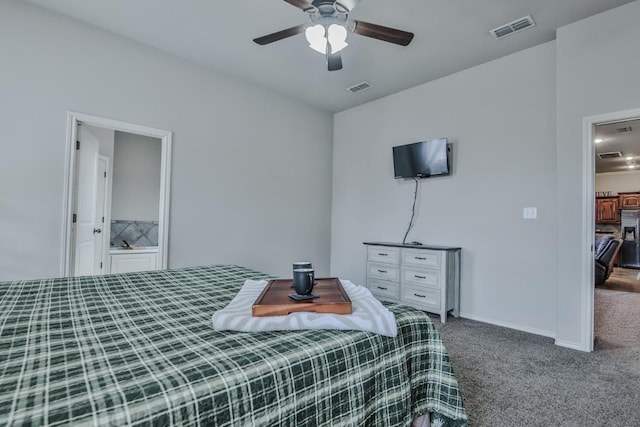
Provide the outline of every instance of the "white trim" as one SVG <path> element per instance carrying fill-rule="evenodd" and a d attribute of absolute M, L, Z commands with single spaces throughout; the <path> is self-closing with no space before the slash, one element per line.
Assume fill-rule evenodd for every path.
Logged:
<path fill-rule="evenodd" d="M 507 322 L 499 321 L 493 319 L 475 315 L 469 313 L 465 313 L 461 312 L 460 317 L 468 319 L 485 323 L 517 330 L 524 332 L 547 337 L 555 339 L 556 335 L 555 331 L 550 331 L 533 328 Z"/>
<path fill-rule="evenodd" d="M 593 141 L 593 132 L 596 125 L 636 119 L 640 118 L 640 109 L 634 109 L 587 117 L 583 118 L 583 160 L 582 164 L 583 170 L 583 197 L 582 218 L 583 230 L 581 242 L 582 262 L 582 268 L 581 275 L 582 285 L 580 298 L 582 306 L 581 313 L 581 343 L 561 342 L 556 340 L 556 344 L 567 347 L 589 352 L 593 351 L 594 333 L 594 265 L 593 252 L 595 221 L 594 215 L 595 195 L 595 145 Z"/>
<path fill-rule="evenodd" d="M 594 284 L 594 262 L 593 253 L 595 222 L 594 214 L 595 194 L 595 161 L 594 125 L 596 124 L 584 118 L 583 122 L 584 136 L 583 158 L 582 167 L 585 175 L 582 181 L 582 190 L 585 200 L 585 205 L 591 208 L 582 210 L 582 223 L 588 232 L 582 233 L 581 244 L 581 280 L 583 287 L 580 297 L 582 307 L 581 311 L 582 315 L 581 323 L 583 327 L 580 334 L 581 338 L 577 349 L 588 352 L 593 351 L 593 320 L 594 294 L 593 290 Z M 585 284 L 590 287 L 587 291 Z"/>
<path fill-rule="evenodd" d="M 71 270 L 70 266 L 71 258 L 70 252 L 72 247 L 72 226 L 71 228 L 73 211 L 75 180 L 75 169 L 76 157 L 75 142 L 77 139 L 77 125 L 78 121 L 69 111 L 67 114 L 67 123 L 65 163 L 65 170 L 63 196 L 64 204 L 63 204 L 62 227 L 62 237 L 60 276 L 69 276 Z"/>
<path fill-rule="evenodd" d="M 101 225 L 103 238 L 102 253 L 101 263 L 103 264 L 101 274 L 106 274 L 110 273 L 109 251 L 110 243 L 110 225 L 110 216 L 111 204 L 110 206 L 111 183 L 110 175 L 111 175 L 110 163 L 110 158 L 103 155 L 99 155 L 99 159 L 105 161 L 107 177 L 105 180 L 103 201 L 104 205 L 103 211 L 104 215 L 104 219 Z"/>
<path fill-rule="evenodd" d="M 555 345 L 575 350 L 582 351 L 587 351 L 583 348 L 581 343 L 571 342 L 569 341 L 559 340 L 555 339 Z"/>
<path fill-rule="evenodd" d="M 71 271 L 70 264 L 70 251 L 72 247 L 71 236 L 71 224 L 73 212 L 73 198 L 75 187 L 72 171 L 76 161 L 76 153 L 75 146 L 77 138 L 77 128 L 78 122 L 97 127 L 157 138 L 161 140 L 161 167 L 159 213 L 158 248 L 158 269 L 166 269 L 168 265 L 168 241 L 169 221 L 170 187 L 172 132 L 129 123 L 76 112 L 67 111 L 67 139 L 66 150 L 64 199 L 62 228 L 63 234 L 61 265 L 60 271 L 62 276 L 69 276 Z"/>

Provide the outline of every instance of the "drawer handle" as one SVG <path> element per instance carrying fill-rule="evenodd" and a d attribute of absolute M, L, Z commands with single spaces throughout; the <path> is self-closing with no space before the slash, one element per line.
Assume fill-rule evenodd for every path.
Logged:
<path fill-rule="evenodd" d="M 388 256 L 388 254 L 386 253 L 378 253 L 379 256 Z"/>
<path fill-rule="evenodd" d="M 389 288 L 377 286 L 378 289 L 382 290 L 386 290 Z"/>
<path fill-rule="evenodd" d="M 421 295 L 417 294 L 414 293 L 414 296 L 421 298 L 426 298 L 426 297 L 425 295 Z"/>
<path fill-rule="evenodd" d="M 422 279 L 426 279 L 426 276 L 424 276 L 414 275 L 415 278 Z"/>
<path fill-rule="evenodd" d="M 426 257 L 416 257 L 418 256 L 414 257 L 414 259 L 419 260 L 426 260 Z"/>
<path fill-rule="evenodd" d="M 385 270 L 383 270 L 377 269 L 379 270 L 376 270 L 380 273 L 384 273 L 385 274 L 389 272 Z"/>

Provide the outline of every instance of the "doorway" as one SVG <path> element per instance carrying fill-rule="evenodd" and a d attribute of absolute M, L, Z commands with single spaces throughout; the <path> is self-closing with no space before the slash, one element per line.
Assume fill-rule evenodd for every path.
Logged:
<path fill-rule="evenodd" d="M 636 119 L 596 124 L 594 128 L 596 212 L 595 229 L 596 252 L 609 240 L 615 239 L 620 242 L 611 263 L 611 268 L 607 268 L 607 277 L 596 277 L 596 286 L 605 289 L 635 292 L 640 292 L 640 121 Z"/>
<path fill-rule="evenodd" d="M 78 171 L 82 157 L 95 158 L 92 150 L 88 150 L 91 154 L 81 154 L 83 150 L 78 150 L 79 141 L 87 138 L 89 146 L 97 144 L 91 141 L 94 133 L 127 135 L 131 138 L 145 139 L 151 142 L 152 149 L 158 154 L 156 163 L 158 173 L 152 186 L 153 190 L 145 193 L 157 193 L 151 208 L 154 221 L 154 243 L 157 247 L 157 261 L 154 269 L 167 269 L 168 259 L 170 164 L 172 132 L 75 112 L 68 112 L 67 127 L 67 146 L 63 224 L 63 233 L 61 271 L 62 276 L 73 276 L 83 274 L 101 274 L 99 269 L 95 268 L 101 261 L 105 267 L 102 271 L 109 272 L 108 263 L 109 246 L 112 241 L 109 237 L 112 224 L 110 210 L 112 204 L 111 189 L 113 185 L 112 172 L 106 182 L 104 195 L 98 196 L 99 187 L 90 182 L 89 196 L 82 194 L 85 180 L 80 180 Z M 89 207 L 90 215 L 85 212 L 83 228 L 76 222 L 79 218 L 78 204 L 83 198 Z M 105 208 L 105 215 L 97 214 L 101 204 L 96 201 L 101 197 Z M 105 160 L 113 156 L 113 136 L 110 156 L 100 152 Z M 96 160 L 95 176 L 99 175 L 100 161 Z M 104 165 L 108 169 L 116 169 L 113 161 Z M 79 241 L 84 242 L 86 251 L 79 250 Z M 89 173 L 85 172 L 85 176 L 94 176 L 93 167 Z M 83 127 L 94 132 L 80 131 Z M 127 141 L 124 146 L 134 146 Z M 95 260 L 95 264 L 88 261 Z"/>
<path fill-rule="evenodd" d="M 583 231 L 584 240 L 587 244 L 583 246 L 583 286 L 582 293 L 583 313 L 582 332 L 587 351 L 593 351 L 595 332 L 594 328 L 595 296 L 594 276 L 596 243 L 595 234 L 598 213 L 595 208 L 597 195 L 614 199 L 613 190 L 603 189 L 600 181 L 598 193 L 596 193 L 596 160 L 603 156 L 597 156 L 596 145 L 601 143 L 602 135 L 597 131 L 622 128 L 626 122 L 640 119 L 640 109 L 637 109 L 584 118 L 583 123 L 583 143 L 584 187 L 586 204 L 583 209 L 584 214 Z M 621 160 L 620 166 L 624 169 L 624 165 L 632 164 L 636 160 L 635 156 L 628 156 L 613 154 L 617 151 L 598 150 L 608 154 L 604 157 L 615 157 Z M 616 237 L 615 226 L 607 230 L 600 227 L 600 231 L 610 231 Z M 636 190 L 640 190 L 640 182 Z M 626 157 L 634 157 L 627 160 Z M 637 163 L 640 164 L 640 156 Z M 618 234 L 622 235 L 622 229 Z"/>

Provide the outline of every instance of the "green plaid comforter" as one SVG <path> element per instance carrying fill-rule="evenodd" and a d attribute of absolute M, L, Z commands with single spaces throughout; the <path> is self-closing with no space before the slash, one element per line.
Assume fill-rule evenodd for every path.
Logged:
<path fill-rule="evenodd" d="M 0 283 L 0 425 L 87 425 L 330 426 L 408 426 L 415 417 L 430 412 L 445 425 L 465 425 L 467 417 L 445 349 L 434 326 L 424 313 L 401 305 L 387 304 L 397 318 L 399 336 L 391 338 L 364 332 L 318 331 L 276 332 L 254 334 L 213 331 L 210 316 L 230 301 L 246 279 L 264 279 L 268 275 L 236 266 L 215 266 L 112 275 Z"/>

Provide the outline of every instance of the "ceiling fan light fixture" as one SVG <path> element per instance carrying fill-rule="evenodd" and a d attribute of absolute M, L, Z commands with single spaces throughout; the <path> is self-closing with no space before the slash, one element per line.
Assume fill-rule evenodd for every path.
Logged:
<path fill-rule="evenodd" d="M 327 47 L 327 39 L 325 36 L 325 27 L 319 24 L 314 26 L 313 26 L 306 29 L 305 34 L 306 38 L 309 43 L 309 47 L 318 52 L 326 55 Z"/>
<path fill-rule="evenodd" d="M 362 0 L 284 0 L 289 4 L 303 11 L 308 13 L 313 26 L 302 24 L 253 39 L 257 45 L 266 45 L 304 32 L 310 48 L 326 56 L 327 71 L 335 71 L 343 69 L 341 52 L 347 45 L 347 31 L 366 37 L 406 47 L 412 41 L 414 34 L 409 32 L 372 23 L 357 20 L 349 19 L 348 15 Z"/>
<path fill-rule="evenodd" d="M 326 29 L 322 24 L 317 24 L 317 25 L 307 28 L 305 34 L 310 47 L 319 53 L 326 54 L 329 46 L 331 47 L 331 54 L 337 53 L 349 45 L 346 41 L 347 35 L 347 31 L 345 27 L 337 24 L 332 24 Z"/>
<path fill-rule="evenodd" d="M 347 31 L 345 27 L 337 24 L 332 24 L 328 29 L 328 41 L 331 47 L 331 53 L 334 54 L 340 51 L 349 45 L 346 41 L 347 35 Z"/>

